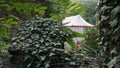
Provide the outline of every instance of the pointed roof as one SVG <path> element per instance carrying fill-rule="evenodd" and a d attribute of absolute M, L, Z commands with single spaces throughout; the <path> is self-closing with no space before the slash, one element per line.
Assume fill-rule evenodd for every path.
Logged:
<path fill-rule="evenodd" d="M 66 25 L 64 26 L 88 26 L 93 27 L 95 25 L 92 25 L 87 22 L 79 15 L 75 15 L 75 16 L 66 17 L 62 22 L 64 24 Z"/>

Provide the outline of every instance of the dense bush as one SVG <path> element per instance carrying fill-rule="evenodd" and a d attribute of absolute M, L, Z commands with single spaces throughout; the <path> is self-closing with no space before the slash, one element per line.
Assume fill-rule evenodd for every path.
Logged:
<path fill-rule="evenodd" d="M 72 34 L 61 27 L 60 22 L 51 20 L 49 19 L 44 19 L 37 17 L 36 18 L 30 21 L 25 22 L 24 28 L 22 29 L 18 29 L 17 32 L 16 37 L 12 38 L 13 42 L 10 48 L 9 47 L 9 52 L 14 55 L 16 54 L 18 55 L 23 54 L 25 55 L 24 59 L 27 64 L 27 67 L 38 68 L 46 68 L 51 67 L 51 68 L 58 64 L 67 64 L 71 63 L 72 58 L 71 60 L 70 54 L 69 56 L 68 54 L 64 52 L 64 42 L 66 41 L 66 37 L 72 38 Z"/>

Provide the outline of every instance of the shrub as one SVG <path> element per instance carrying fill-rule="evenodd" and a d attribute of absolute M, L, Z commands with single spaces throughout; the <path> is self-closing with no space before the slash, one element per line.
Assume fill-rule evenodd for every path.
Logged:
<path fill-rule="evenodd" d="M 9 47 L 9 52 L 11 52 L 11 54 L 23 54 L 25 55 L 24 60 L 25 58 L 25 62 L 27 62 L 27 67 L 34 68 L 48 68 L 53 66 L 57 64 L 69 64 L 71 62 L 70 55 L 68 55 L 68 54 L 64 52 L 64 42 L 67 40 L 64 38 L 68 37 L 71 38 L 72 36 L 72 34 L 64 29 L 63 30 L 62 25 L 59 25 L 58 21 L 51 20 L 49 19 L 45 19 L 37 17 L 36 18 L 30 21 L 25 22 L 24 28 L 22 29 L 18 29 L 17 32 L 16 37 L 12 38 L 13 42 L 10 48 Z"/>

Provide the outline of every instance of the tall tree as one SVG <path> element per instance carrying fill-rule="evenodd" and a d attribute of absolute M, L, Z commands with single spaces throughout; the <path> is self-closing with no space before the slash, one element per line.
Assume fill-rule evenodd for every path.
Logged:
<path fill-rule="evenodd" d="M 100 6 L 99 4 L 100 10 L 99 14 L 100 12 L 100 38 L 103 46 L 103 50 L 105 53 L 106 58 L 105 62 L 108 64 L 106 66 L 110 68 L 120 68 L 120 58 L 119 60 L 120 56 L 119 57 L 120 53 L 120 49 L 119 51 L 120 47 L 120 41 L 119 43 L 120 37 L 120 0 L 100 0 Z"/>

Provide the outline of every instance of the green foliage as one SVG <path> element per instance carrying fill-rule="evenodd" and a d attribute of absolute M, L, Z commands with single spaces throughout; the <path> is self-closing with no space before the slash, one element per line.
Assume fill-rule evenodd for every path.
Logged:
<path fill-rule="evenodd" d="M 85 51 L 86 55 L 92 57 L 96 57 L 100 55 L 101 45 L 97 44 L 99 43 L 99 32 L 98 28 L 94 27 L 94 28 L 89 29 L 91 28 L 87 28 L 85 31 L 85 35 L 88 37 L 85 37 L 85 43 L 84 43 L 80 46 L 84 49 L 81 50 Z"/>
<path fill-rule="evenodd" d="M 84 36 L 85 40 L 83 40 L 80 42 L 80 46 L 76 48 L 75 47 L 72 51 L 72 56 L 76 59 L 78 60 L 75 60 L 81 64 L 78 64 L 80 68 L 95 68 L 93 67 L 99 68 L 101 64 L 102 58 L 100 58 L 101 54 L 101 51 L 102 47 L 103 46 L 99 45 L 99 38 L 98 40 L 99 36 L 99 31 L 97 27 L 93 27 L 95 28 L 86 28 L 84 35 L 85 33 L 85 38 Z"/>
<path fill-rule="evenodd" d="M 47 8 L 46 6 L 41 5 L 41 3 L 30 2 L 26 2 L 14 1 L 8 1 L 8 2 L 1 4 L 0 5 L 1 7 L 5 7 L 4 11 L 8 11 L 7 12 L 9 16 L 10 14 L 15 16 L 22 20 L 27 20 L 32 18 L 37 14 L 44 15 L 45 11 Z"/>
<path fill-rule="evenodd" d="M 75 37 L 85 38 L 87 36 L 84 34 L 82 34 L 75 31 L 73 31 L 67 27 L 66 26 L 62 27 L 67 31 L 71 32 L 74 38 Z M 71 45 L 73 49 L 75 47 L 75 43 L 72 38 L 70 38 L 66 37 L 66 42 L 70 45 Z"/>
<path fill-rule="evenodd" d="M 78 15 L 79 14 L 88 22 L 92 24 L 93 24 L 97 23 L 95 22 L 98 21 L 98 18 L 96 18 L 97 14 L 96 15 L 97 9 L 96 8 L 98 4 L 98 0 L 71 0 L 72 2 L 71 6 L 70 4 L 70 10 L 71 8 L 74 13 L 71 14 L 76 14 L 76 11 Z M 72 8 L 72 7 L 77 7 L 73 9 Z M 76 6 L 79 5 L 79 7 Z M 75 5 L 74 6 L 74 4 L 75 4 Z"/>
<path fill-rule="evenodd" d="M 53 10 L 54 8 L 53 13 L 50 14 L 51 18 L 53 19 L 62 20 L 64 17 L 74 15 L 79 14 L 83 15 L 85 11 L 85 9 L 81 7 L 83 5 L 81 4 L 73 3 L 68 0 L 58 0 L 60 1 L 56 0 L 55 0 L 53 5 L 53 7 L 54 5 Z"/>
<path fill-rule="evenodd" d="M 72 3 L 67 6 L 67 10 L 66 11 L 68 15 L 77 15 L 78 14 L 83 15 L 85 13 L 85 9 L 83 7 L 82 9 L 82 4 Z"/>
<path fill-rule="evenodd" d="M 65 37 L 71 38 L 72 36 L 71 34 L 60 26 L 57 21 L 55 21 L 48 19 L 43 19 L 38 17 L 30 21 L 28 21 L 26 22 L 23 30 L 19 31 L 21 30 L 18 29 L 19 32 L 18 32 L 16 37 L 12 38 L 13 42 L 10 48 L 10 49 L 23 50 L 24 53 L 25 51 L 25 60 L 28 64 L 27 67 L 29 68 L 33 67 L 31 68 L 39 68 L 41 67 L 48 68 L 55 64 L 60 63 L 69 63 L 71 61 L 70 56 L 71 55 L 66 54 L 64 51 L 64 42 L 66 41 Z"/>
<path fill-rule="evenodd" d="M 90 59 L 91 58 L 87 58 L 86 55 L 85 57 L 83 51 L 82 53 L 82 48 L 80 47 L 78 47 L 74 49 L 73 50 L 71 53 L 72 58 L 74 59 L 73 62 L 76 61 L 77 62 L 76 65 L 78 65 L 78 68 L 80 67 L 81 68 L 85 68 L 89 65 L 87 65 Z"/>
<path fill-rule="evenodd" d="M 7 55 L 7 50 L 5 49 L 9 47 L 8 46 L 11 41 L 10 40 L 10 35 L 9 37 L 10 33 L 8 30 L 10 28 L 14 25 L 17 24 L 17 19 L 12 16 L 9 16 L 5 18 L 1 18 L 0 21 L 0 55 L 5 56 L 3 55 Z"/>
<path fill-rule="evenodd" d="M 0 15 L 1 19 L 0 17 L 0 55 L 6 55 L 7 50 L 8 46 L 11 42 L 10 38 L 11 32 L 10 31 L 11 27 L 12 27 L 17 24 L 18 24 L 19 19 L 20 20 L 24 20 L 23 17 L 26 16 L 27 16 L 26 19 L 27 19 L 31 18 L 32 14 L 32 11 L 36 10 L 34 9 L 39 9 L 37 7 L 41 6 L 37 4 L 37 5 L 34 3 L 29 2 L 31 3 L 23 3 L 19 2 L 9 1 L 5 2 L 4 4 L 4 1 L 0 1 L 3 2 L 2 4 L 0 4 L 1 17 Z"/>
<path fill-rule="evenodd" d="M 2 68 L 2 63 L 3 63 L 2 59 L 3 57 L 8 57 L 9 53 L 8 55 L 7 47 L 8 48 L 11 41 L 10 38 L 10 33 L 8 29 L 10 29 L 13 25 L 17 24 L 17 20 L 18 21 L 15 17 L 11 15 L 12 16 L 3 17 L 5 18 L 0 18 L 0 68 Z M 2 58 L 1 58 L 1 57 L 2 57 Z"/>
<path fill-rule="evenodd" d="M 74 37 L 86 38 L 86 35 L 84 34 L 73 31 L 70 32 L 72 32 Z"/>
<path fill-rule="evenodd" d="M 78 14 L 83 14 L 85 10 L 83 10 L 85 9 L 80 6 L 82 6 L 81 4 L 73 3 L 72 3 L 68 0 L 50 0 L 38 1 L 37 0 L 29 2 L 25 1 L 27 2 L 17 1 L 9 1 L 2 4 L 0 4 L 0 6 L 4 7 L 4 9 L 7 13 L 8 15 L 11 14 L 17 17 L 22 20 L 27 20 L 32 18 L 37 14 L 42 16 L 46 18 L 50 18 L 60 20 L 62 20 L 64 17 Z"/>
<path fill-rule="evenodd" d="M 8 46 L 9 45 L 11 41 L 10 39 L 11 31 L 10 33 L 10 28 L 19 23 L 17 22 L 20 20 L 32 19 L 30 18 L 34 17 L 34 15 L 38 13 L 38 14 L 43 15 L 44 15 L 45 11 L 47 8 L 46 6 L 42 6 L 41 4 L 29 2 L 25 2 L 23 3 L 19 1 L 7 1 L 7 2 L 3 0 L 3 1 L 0 2 L 1 3 L 0 6 L 1 15 L 0 18 L 1 16 L 0 21 L 0 54 L 3 53 L 1 54 L 6 54 L 2 52 L 7 52 L 5 51 Z"/>
<path fill-rule="evenodd" d="M 31 18 L 31 13 L 34 13 L 32 12 L 37 13 L 43 15 L 44 15 L 45 11 L 47 8 L 46 6 L 43 6 L 40 4 L 29 2 L 24 3 L 20 2 L 13 2 L 13 6 L 12 7 L 16 6 L 16 10 L 21 13 L 24 14 L 25 14 Z M 22 6 L 21 7 L 21 5 L 22 5 Z"/>

